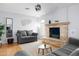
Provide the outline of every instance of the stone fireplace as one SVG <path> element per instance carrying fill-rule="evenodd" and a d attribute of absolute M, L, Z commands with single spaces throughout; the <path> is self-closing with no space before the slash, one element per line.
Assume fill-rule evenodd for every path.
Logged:
<path fill-rule="evenodd" d="M 47 24 L 46 25 L 46 39 L 48 39 L 47 43 L 48 42 L 50 41 L 53 45 L 53 43 L 60 43 L 60 42 L 64 43 L 68 42 L 68 26 L 69 22 L 53 22 L 55 23 Z"/>

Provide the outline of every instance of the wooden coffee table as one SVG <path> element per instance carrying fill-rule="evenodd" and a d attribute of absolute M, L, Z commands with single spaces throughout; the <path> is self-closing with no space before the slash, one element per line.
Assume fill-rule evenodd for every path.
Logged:
<path fill-rule="evenodd" d="M 38 47 L 38 55 L 41 49 L 42 51 L 42 55 L 44 55 L 44 54 L 45 49 L 47 53 L 47 48 L 48 50 L 49 48 L 52 53 L 52 48 L 48 45 L 43 44 L 39 46 Z"/>

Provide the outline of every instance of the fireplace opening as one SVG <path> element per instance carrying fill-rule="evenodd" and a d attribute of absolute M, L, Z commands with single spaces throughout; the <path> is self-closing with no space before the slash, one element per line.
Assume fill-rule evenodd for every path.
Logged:
<path fill-rule="evenodd" d="M 51 38 L 55 38 L 60 39 L 60 28 L 58 27 L 54 28 L 49 28 L 49 35 Z"/>

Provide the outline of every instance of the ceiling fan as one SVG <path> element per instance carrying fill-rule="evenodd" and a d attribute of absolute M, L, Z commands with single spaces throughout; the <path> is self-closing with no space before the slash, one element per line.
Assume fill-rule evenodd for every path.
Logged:
<path fill-rule="evenodd" d="M 35 5 L 35 9 L 36 11 L 40 11 L 41 10 L 41 6 L 42 5 L 39 4 Z"/>
<path fill-rule="evenodd" d="M 40 11 L 41 9 L 41 5 L 40 4 L 36 4 L 35 7 L 35 11 Z M 25 10 L 29 10 L 31 8 L 26 7 L 28 8 L 25 8 Z"/>

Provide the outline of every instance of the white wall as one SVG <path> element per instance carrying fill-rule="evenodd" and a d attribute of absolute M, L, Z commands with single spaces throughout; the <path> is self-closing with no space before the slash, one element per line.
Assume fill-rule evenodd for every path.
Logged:
<path fill-rule="evenodd" d="M 48 23 L 48 20 L 51 20 L 53 23 L 55 20 L 59 20 L 60 22 L 65 21 L 69 21 L 70 22 L 69 27 L 69 34 L 68 32 L 69 36 L 70 37 L 79 38 L 79 5 L 73 5 L 69 7 L 64 7 L 56 9 L 55 11 L 41 17 L 41 18 L 46 20 L 46 23 Z"/>
<path fill-rule="evenodd" d="M 67 7 L 59 8 L 54 11 L 47 14 L 39 18 L 34 17 L 30 16 L 18 14 L 13 13 L 5 12 L 0 11 L 0 22 L 6 25 L 6 17 L 13 18 L 13 32 L 15 40 L 16 43 L 16 38 L 15 33 L 16 35 L 17 30 L 33 30 L 34 32 L 38 32 L 39 33 L 38 37 L 39 39 L 43 37 L 45 34 L 44 29 L 45 31 L 44 24 L 45 26 L 46 22 L 47 24 L 50 19 L 53 23 L 55 20 L 64 21 L 69 21 L 70 22 L 69 29 L 69 33 L 68 33 L 70 38 L 71 37 L 79 38 L 79 19 L 78 21 L 79 17 L 79 6 L 77 5 L 72 5 L 74 6 Z M 3 43 L 6 43 L 7 42 L 6 37 L 4 34 L 2 39 Z M 45 23 L 41 23 L 41 20 L 45 20 Z M 32 21 L 29 21 L 30 20 Z"/>
<path fill-rule="evenodd" d="M 3 12 L 3 11 L 0 11 L 0 23 L 2 23 L 5 24 L 5 27 L 6 27 L 6 17 L 8 17 L 8 18 L 13 18 L 13 36 L 14 36 L 14 40 L 15 42 L 17 41 L 15 33 L 16 34 L 17 30 L 29 30 L 29 29 L 32 30 L 33 29 L 33 31 L 37 32 L 37 27 L 35 27 L 37 25 L 38 22 L 35 22 L 36 19 L 37 19 L 36 17 L 28 16 L 26 15 L 26 16 L 25 15 L 21 15 L 21 14 L 15 14 L 15 13 Z M 5 34 L 3 35 L 3 37 L 2 37 L 2 41 L 4 45 L 4 43 L 7 43 L 7 40 L 6 40 L 6 31 Z M 35 23 L 33 23 L 33 20 Z M 29 24 L 31 24 L 30 26 Z M 32 26 L 31 25 L 32 25 Z"/>
<path fill-rule="evenodd" d="M 69 36 L 77 38 L 79 38 L 79 5 L 75 6 L 77 5 L 70 7 L 68 13 L 69 11 L 68 16 L 69 14 L 68 18 L 70 22 L 69 31 Z"/>

